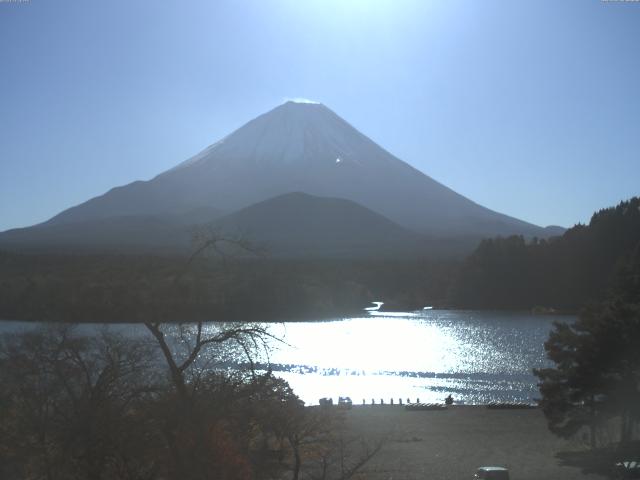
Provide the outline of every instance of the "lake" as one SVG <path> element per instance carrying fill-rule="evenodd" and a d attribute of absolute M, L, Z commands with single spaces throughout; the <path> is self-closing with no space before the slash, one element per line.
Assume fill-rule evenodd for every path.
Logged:
<path fill-rule="evenodd" d="M 437 310 L 425 310 L 417 312 L 388 313 L 384 312 L 365 312 L 362 317 L 310 322 L 288 322 L 270 325 L 270 332 L 284 342 L 270 341 L 270 352 L 260 360 L 270 361 L 275 374 L 287 380 L 299 396 L 308 404 L 317 404 L 320 397 L 350 396 L 355 404 L 395 400 L 431 402 L 441 402 L 450 393 L 458 403 L 481 404 L 492 402 L 517 402 L 534 403 L 539 394 L 532 369 L 548 365 L 543 346 L 554 321 L 571 322 L 574 316 L 543 316 L 526 313 Z M 142 325 L 119 324 L 108 327 L 134 335 L 145 335 L 146 331 Z M 0 333 L 30 328 L 33 324 L 7 321 L 0 323 Z M 94 325 L 82 325 L 80 332 L 94 332 L 101 327 Z"/>

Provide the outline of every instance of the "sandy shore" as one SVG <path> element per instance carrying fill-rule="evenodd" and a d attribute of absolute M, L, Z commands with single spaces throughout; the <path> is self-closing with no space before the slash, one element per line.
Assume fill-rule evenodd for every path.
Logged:
<path fill-rule="evenodd" d="M 371 436 L 388 434 L 388 438 L 382 450 L 364 468 L 359 478 L 377 480 L 411 480 L 416 479 L 453 480 L 471 479 L 478 466 L 491 465 L 507 466 L 510 470 L 512 480 L 566 479 L 598 479 L 606 477 L 583 474 L 580 467 L 565 465 L 556 453 L 585 449 L 577 442 L 570 442 L 557 438 L 548 431 L 544 417 L 540 410 L 492 410 L 475 406 L 454 406 L 445 411 L 407 411 L 398 406 L 357 406 L 347 413 L 348 426 L 353 433 Z"/>

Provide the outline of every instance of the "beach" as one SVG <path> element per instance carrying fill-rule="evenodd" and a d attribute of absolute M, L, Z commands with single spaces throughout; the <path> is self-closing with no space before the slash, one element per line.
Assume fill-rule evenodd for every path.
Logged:
<path fill-rule="evenodd" d="M 477 467 L 491 465 L 509 467 L 511 480 L 570 479 L 598 479 L 607 477 L 593 474 L 584 474 L 579 466 L 568 465 L 563 462 L 562 452 L 584 451 L 587 447 L 578 441 L 567 441 L 554 436 L 547 428 L 543 413 L 539 409 L 515 410 L 491 410 L 481 406 L 454 406 L 442 411 L 407 411 L 402 406 L 354 406 L 345 416 L 350 433 L 369 437 L 388 436 L 380 452 L 366 464 L 355 478 L 378 480 L 411 480 L 424 479 L 445 480 L 472 479 Z"/>

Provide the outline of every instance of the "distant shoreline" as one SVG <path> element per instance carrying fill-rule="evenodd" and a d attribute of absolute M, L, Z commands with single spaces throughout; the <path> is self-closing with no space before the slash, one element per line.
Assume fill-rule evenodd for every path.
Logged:
<path fill-rule="evenodd" d="M 379 311 L 380 315 L 371 315 L 363 309 L 350 312 L 343 312 L 330 316 L 318 317 L 314 316 L 289 318 L 285 317 L 281 319 L 244 320 L 232 319 L 203 319 L 164 321 L 159 323 L 176 324 L 196 323 L 201 321 L 205 323 L 264 323 L 268 324 L 289 323 L 304 323 L 337 322 L 353 318 L 384 318 L 384 314 L 418 313 L 424 310 L 399 310 Z M 575 316 L 580 312 L 561 311 L 538 313 L 530 310 L 514 309 L 480 309 L 458 308 L 435 308 L 429 311 L 436 312 L 441 311 L 494 313 L 501 314 L 523 314 L 543 317 L 556 316 Z M 0 323 L 9 322 L 59 324 L 100 324 L 113 325 L 142 324 L 146 321 L 155 322 L 154 317 L 147 320 L 130 320 L 114 321 L 96 320 L 74 321 L 52 320 L 22 319 L 12 319 L 0 318 Z"/>

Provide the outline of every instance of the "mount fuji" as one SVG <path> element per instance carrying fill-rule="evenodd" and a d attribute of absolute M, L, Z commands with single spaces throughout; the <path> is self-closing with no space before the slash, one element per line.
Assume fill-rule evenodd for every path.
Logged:
<path fill-rule="evenodd" d="M 133 242 L 138 246 L 184 246 L 186 226 L 215 221 L 227 227 L 233 223 L 234 213 L 270 199 L 295 192 L 309 195 L 317 200 L 302 203 L 310 205 L 327 198 L 344 200 L 370 211 L 362 231 L 385 231 L 385 236 L 392 235 L 392 224 L 400 238 L 409 234 L 441 239 L 477 239 L 488 236 L 520 234 L 527 236 L 547 237 L 559 233 L 558 229 L 546 229 L 485 208 L 457 193 L 389 153 L 322 104 L 287 102 L 256 118 L 186 161 L 148 181 L 138 181 L 118 187 L 58 214 L 46 222 L 29 228 L 12 230 L 0 234 L 0 245 L 45 247 L 52 242 L 56 245 L 116 247 Z M 278 201 L 264 211 L 273 216 L 282 237 L 286 236 L 287 222 L 279 218 L 291 209 L 277 209 L 288 202 Z M 341 210 L 345 204 L 326 201 L 322 218 L 331 218 L 330 209 Z M 374 217 L 385 223 L 384 229 L 370 229 Z M 291 203 L 302 197 L 286 196 Z M 265 220 L 262 216 L 260 229 L 264 232 Z M 349 221 L 358 223 L 357 214 Z"/>

